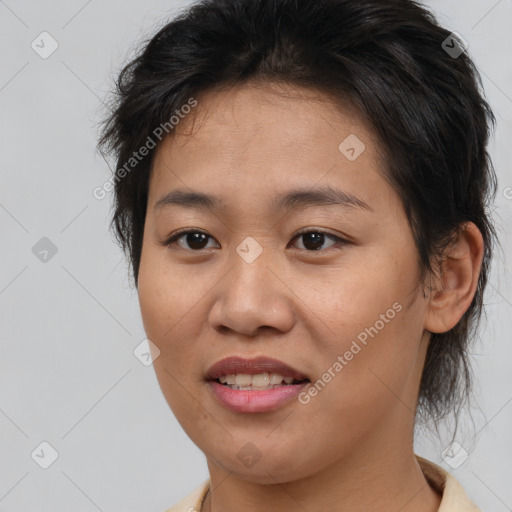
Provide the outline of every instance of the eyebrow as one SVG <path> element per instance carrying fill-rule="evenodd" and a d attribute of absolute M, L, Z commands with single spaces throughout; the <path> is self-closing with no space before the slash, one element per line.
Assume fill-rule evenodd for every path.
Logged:
<path fill-rule="evenodd" d="M 271 207 L 274 211 L 299 209 L 306 207 L 335 205 L 345 207 L 354 207 L 363 209 L 374 212 L 373 208 L 361 199 L 350 193 L 328 186 L 319 187 L 314 190 L 308 189 L 301 189 L 293 190 L 275 198 L 271 203 Z M 169 205 L 176 205 L 189 208 L 202 209 L 220 209 L 226 206 L 220 197 L 198 192 L 191 192 L 183 190 L 174 190 L 157 201 L 153 208 L 157 210 Z"/>

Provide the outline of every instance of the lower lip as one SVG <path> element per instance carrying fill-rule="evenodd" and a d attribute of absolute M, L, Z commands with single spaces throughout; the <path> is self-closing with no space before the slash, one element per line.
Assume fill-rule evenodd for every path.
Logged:
<path fill-rule="evenodd" d="M 216 381 L 208 381 L 209 387 L 222 405 L 231 410 L 237 412 L 263 412 L 275 410 L 281 407 L 287 402 L 299 394 L 309 382 L 297 384 L 286 385 L 266 390 L 234 390 Z"/>

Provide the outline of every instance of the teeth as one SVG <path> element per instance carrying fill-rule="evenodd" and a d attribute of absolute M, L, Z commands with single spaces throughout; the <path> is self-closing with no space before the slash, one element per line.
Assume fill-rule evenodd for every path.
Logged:
<path fill-rule="evenodd" d="M 235 389 L 255 387 L 253 388 L 262 388 L 264 389 L 281 385 L 283 382 L 288 385 L 293 383 L 294 377 L 285 377 L 279 374 L 266 372 L 259 374 L 251 375 L 247 374 L 225 375 L 220 377 L 219 380 L 222 384 L 226 384 L 231 386 L 235 386 Z"/>
<path fill-rule="evenodd" d="M 235 380 L 234 384 L 238 385 L 239 386 L 248 386 L 252 384 L 252 377 L 251 375 L 243 374 L 239 374 L 235 376 Z M 260 385 L 262 384 L 257 384 Z"/>
<path fill-rule="evenodd" d="M 270 384 L 272 385 L 281 384 L 281 383 L 285 378 L 280 375 L 276 373 L 272 373 L 271 375 L 270 373 Z"/>

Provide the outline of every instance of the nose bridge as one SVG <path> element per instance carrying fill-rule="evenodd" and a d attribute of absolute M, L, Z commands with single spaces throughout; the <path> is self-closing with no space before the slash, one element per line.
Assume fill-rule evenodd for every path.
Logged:
<path fill-rule="evenodd" d="M 264 249 L 253 237 L 248 237 L 238 245 L 231 259 L 232 269 L 231 276 L 228 280 L 228 291 L 230 296 L 237 301 L 241 309 L 245 303 L 248 308 L 264 306 L 265 302 L 271 300 L 271 296 L 275 294 L 273 281 L 275 277 L 269 268 L 270 263 L 269 259 L 270 249 Z"/>
<path fill-rule="evenodd" d="M 281 330 L 287 330 L 293 321 L 293 314 L 290 307 L 289 299 L 286 295 L 286 288 L 277 276 L 269 257 L 270 252 L 264 251 L 260 245 L 256 246 L 255 240 L 245 239 L 237 248 L 230 259 L 231 270 L 226 276 L 211 314 L 211 322 L 217 326 L 224 326 L 249 335 L 262 326 L 275 328 Z"/>

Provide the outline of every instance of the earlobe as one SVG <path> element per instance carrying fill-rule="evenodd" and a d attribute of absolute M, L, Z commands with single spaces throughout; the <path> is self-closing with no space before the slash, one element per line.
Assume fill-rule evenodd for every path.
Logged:
<path fill-rule="evenodd" d="M 454 327 L 470 306 L 477 288 L 483 257 L 484 247 L 482 235 L 474 223 L 467 222 L 462 224 L 458 235 L 446 250 L 437 276 L 433 280 L 433 286 L 430 296 L 426 314 L 424 328 L 431 333 L 441 333 L 446 332 Z"/>

